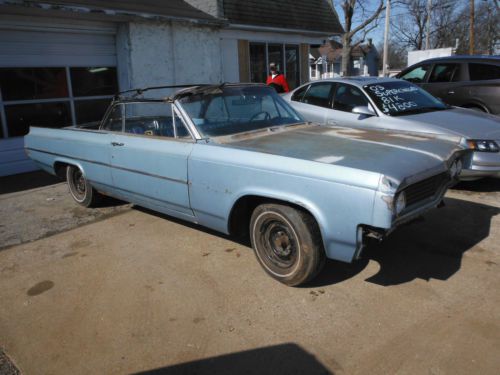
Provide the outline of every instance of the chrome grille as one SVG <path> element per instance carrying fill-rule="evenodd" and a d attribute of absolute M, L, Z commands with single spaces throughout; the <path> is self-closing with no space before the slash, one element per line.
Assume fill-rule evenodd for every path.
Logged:
<path fill-rule="evenodd" d="M 450 180 L 448 173 L 441 173 L 411 185 L 404 189 L 406 197 L 406 207 L 409 207 L 427 199 L 435 197 L 441 190 L 444 185 L 447 184 Z"/>

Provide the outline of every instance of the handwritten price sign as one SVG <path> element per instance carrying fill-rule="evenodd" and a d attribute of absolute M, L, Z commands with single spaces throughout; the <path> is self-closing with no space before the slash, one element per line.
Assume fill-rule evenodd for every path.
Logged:
<path fill-rule="evenodd" d="M 384 113 L 397 112 L 408 110 L 408 109 L 413 107 L 417 107 L 417 103 L 413 101 L 404 98 L 405 94 L 410 94 L 414 92 L 419 90 L 418 88 L 411 86 L 396 88 L 389 89 L 383 86 L 379 85 L 374 85 L 369 87 L 369 90 L 381 100 L 382 104 L 382 109 Z"/>

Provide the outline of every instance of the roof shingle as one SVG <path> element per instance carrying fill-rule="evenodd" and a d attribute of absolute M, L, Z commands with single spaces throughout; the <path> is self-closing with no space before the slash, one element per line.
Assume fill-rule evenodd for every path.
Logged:
<path fill-rule="evenodd" d="M 139 1 L 133 0 L 55 0 L 33 1 L 28 0 L 23 2 L 19 2 L 20 6 L 24 3 L 27 7 L 31 6 L 35 7 L 40 4 L 45 4 L 49 6 L 48 9 L 45 5 L 44 9 L 58 10 L 63 11 L 64 7 L 82 8 L 81 14 L 85 14 L 85 9 L 88 9 L 88 13 L 97 13 L 107 11 L 115 11 L 117 15 L 140 15 L 147 18 L 154 16 L 169 18 L 178 18 L 199 20 L 216 23 L 221 23 L 221 21 L 181 0 L 143 0 Z M 11 2 L 9 5 L 15 6 L 18 2 Z M 106 13 L 107 17 L 113 14 Z"/>
<path fill-rule="evenodd" d="M 280 28 L 311 31 L 316 32 L 323 32 L 326 34 L 336 34 L 343 33 L 343 29 L 339 21 L 337 14 L 327 0 L 303 0 L 299 1 L 281 0 L 223 0 L 224 14 L 231 24 L 238 24 Z"/>

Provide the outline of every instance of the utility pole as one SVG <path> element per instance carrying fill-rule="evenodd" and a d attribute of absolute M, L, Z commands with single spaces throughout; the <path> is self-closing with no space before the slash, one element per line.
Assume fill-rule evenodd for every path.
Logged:
<path fill-rule="evenodd" d="M 486 1 L 487 13 L 488 14 L 487 19 L 487 48 L 489 56 L 494 54 L 493 46 L 493 43 L 491 19 L 492 9 L 489 4 L 487 0 L 482 1 Z"/>
<path fill-rule="evenodd" d="M 386 3 L 386 13 L 385 26 L 384 35 L 383 66 L 383 75 L 384 77 L 388 76 L 388 69 L 387 71 L 388 63 L 388 38 L 390 22 L 390 1 L 392 0 L 387 0 Z"/>
<path fill-rule="evenodd" d="M 431 16 L 432 0 L 428 0 L 427 5 L 427 11 L 426 30 L 425 49 L 429 49 L 430 37 L 430 24 Z"/>
<path fill-rule="evenodd" d="M 475 9 L 474 0 L 470 0 L 470 33 L 469 54 L 472 55 L 474 54 L 474 48 L 475 42 L 474 37 L 474 31 L 475 13 Z"/>

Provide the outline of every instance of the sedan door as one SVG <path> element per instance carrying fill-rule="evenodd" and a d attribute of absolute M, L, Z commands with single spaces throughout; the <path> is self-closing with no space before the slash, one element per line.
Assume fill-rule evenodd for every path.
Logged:
<path fill-rule="evenodd" d="M 307 121 L 316 122 L 322 124 L 326 124 L 326 117 L 331 104 L 331 97 L 334 90 L 335 84 L 334 82 L 317 82 L 310 85 L 304 93 L 297 96 L 295 94 L 299 94 L 299 90 L 293 95 L 291 103 L 296 110 L 303 115 L 303 116 Z"/>
<path fill-rule="evenodd" d="M 359 88 L 349 84 L 343 83 L 338 83 L 333 98 L 332 109 L 328 110 L 326 121 L 326 123 L 330 125 L 351 126 L 370 126 L 370 124 L 375 125 L 374 121 L 379 117 L 375 116 L 370 116 L 357 114 L 352 112 L 355 107 L 362 106 L 373 108 L 366 95 Z"/>
<path fill-rule="evenodd" d="M 124 131 L 113 135 L 111 147 L 112 179 L 121 196 L 130 201 L 177 217 L 193 217 L 189 199 L 187 162 L 193 147 L 194 141 L 176 112 L 172 121 L 172 105 L 163 102 L 153 103 L 138 102 L 125 104 L 125 116 Z"/>
<path fill-rule="evenodd" d="M 436 63 L 433 67 L 426 84 L 422 85 L 423 88 L 434 96 L 451 105 L 457 105 L 461 104 L 458 98 L 457 93 L 463 85 L 461 81 L 462 68 L 460 63 Z"/>

